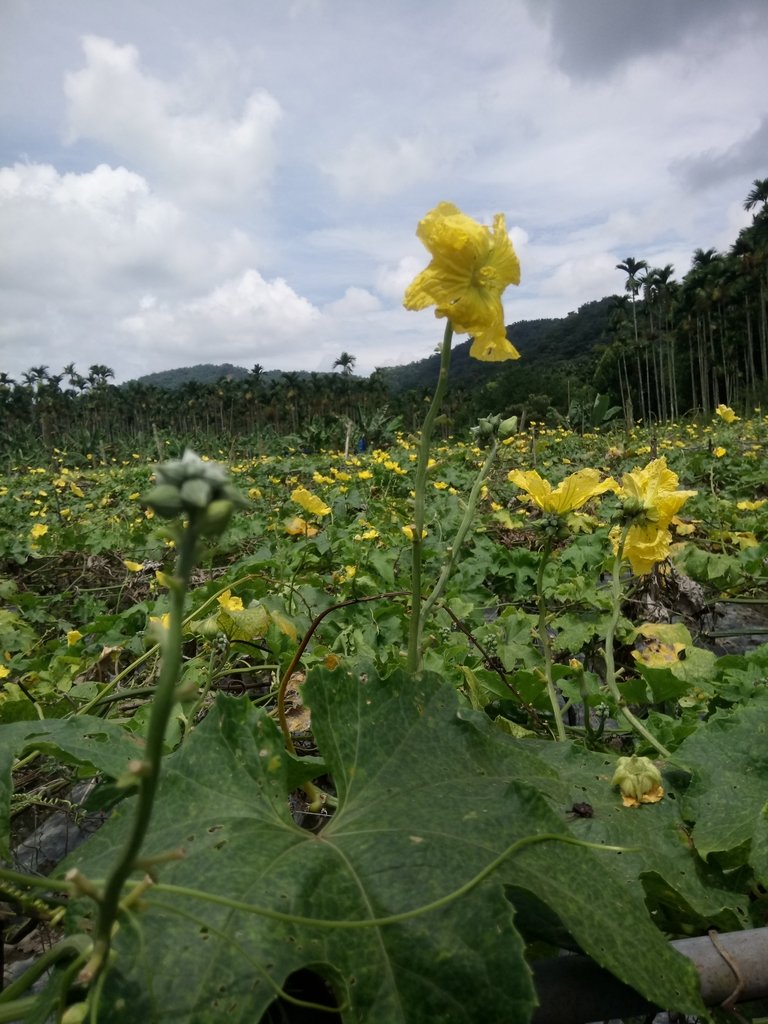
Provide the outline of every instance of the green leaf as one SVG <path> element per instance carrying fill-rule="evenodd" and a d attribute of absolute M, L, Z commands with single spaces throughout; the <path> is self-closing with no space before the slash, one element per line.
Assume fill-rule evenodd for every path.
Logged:
<path fill-rule="evenodd" d="M 704 864 L 691 845 L 681 813 L 680 793 L 670 776 L 664 778 L 666 794 L 662 802 L 631 808 L 624 807 L 617 789 L 611 785 L 617 759 L 614 755 L 589 752 L 576 745 L 535 741 L 530 746 L 560 775 L 556 785 L 547 780 L 537 784 L 548 794 L 575 836 L 592 842 L 626 847 L 627 851 L 612 864 L 613 869 L 624 877 L 628 885 L 640 883 L 660 927 L 673 932 L 675 921 L 680 932 L 703 930 L 713 925 L 724 931 L 745 927 L 747 919 L 744 898 L 729 890 L 726 880 L 716 868 Z M 591 810 L 591 817 L 581 816 L 571 810 L 586 804 Z"/>
<path fill-rule="evenodd" d="M 111 1021 L 256 1022 L 288 975 L 308 964 L 330 981 L 343 1006 L 342 1021 L 387 1024 L 409 1021 L 528 1020 L 534 1003 L 530 974 L 502 883 L 534 888 L 588 952 L 657 1003 L 692 1012 L 700 1007 L 694 971 L 668 945 L 611 865 L 616 858 L 546 838 L 512 854 L 494 873 L 462 898 L 448 898 L 521 840 L 566 833 L 565 825 L 528 783 L 529 778 L 555 776 L 522 742 L 501 735 L 482 714 L 458 709 L 455 692 L 435 677 L 353 675 L 339 671 L 313 671 L 302 691 L 312 710 L 314 735 L 338 790 L 338 810 L 318 835 L 302 831 L 290 820 L 286 760 L 275 724 L 245 700 L 219 697 L 212 712 L 181 748 L 167 759 L 144 855 L 184 848 L 184 859 L 162 867 L 161 881 L 304 918 L 357 922 L 409 912 L 441 899 L 441 907 L 397 923 L 352 929 L 273 920 L 157 886 L 146 893 L 146 910 L 128 921 L 116 937 L 117 962 L 107 979 L 102 1004 Z M 130 801 L 123 802 L 117 815 L 60 869 L 76 865 L 87 874 L 102 877 L 127 836 Z"/>
<path fill-rule="evenodd" d="M 8 842 L 10 807 L 12 788 L 12 766 L 16 759 L 31 751 L 52 755 L 64 763 L 87 767 L 94 772 L 98 771 L 114 779 L 125 773 L 129 760 L 142 757 L 143 741 L 129 737 L 121 726 L 90 716 L 83 716 L 65 720 L 21 721 L 0 725 L 0 857 L 10 857 Z"/>
<path fill-rule="evenodd" d="M 714 715 L 705 726 L 684 741 L 678 749 L 676 758 L 693 772 L 693 778 L 683 800 L 683 815 L 694 823 L 693 840 L 702 857 L 735 850 L 750 841 L 768 792 L 768 700 L 755 698 L 750 704 Z"/>

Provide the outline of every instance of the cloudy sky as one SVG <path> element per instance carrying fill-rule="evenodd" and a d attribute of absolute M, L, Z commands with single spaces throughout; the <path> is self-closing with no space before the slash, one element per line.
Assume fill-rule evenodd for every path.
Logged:
<path fill-rule="evenodd" d="M 443 333 L 429 311 L 410 313 L 401 308 L 403 288 L 428 260 L 414 233 L 419 218 L 443 198 L 485 222 L 502 211 L 522 262 L 522 285 L 506 294 L 507 321 L 562 315 L 588 301 L 622 290 L 624 278 L 614 265 L 628 255 L 686 273 L 694 248 L 727 248 L 749 218 L 741 206 L 754 178 L 768 176 L 768 0 L 218 0 L 1 0 L 0 16 L 0 369 L 15 377 L 32 365 L 109 365 L 119 381 L 175 366 L 228 361 L 248 367 L 328 370 L 343 349 L 356 355 L 358 373 L 430 354 Z"/>

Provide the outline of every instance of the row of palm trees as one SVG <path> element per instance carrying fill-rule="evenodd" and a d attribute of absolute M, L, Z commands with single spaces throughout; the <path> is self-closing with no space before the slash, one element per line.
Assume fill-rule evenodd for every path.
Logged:
<path fill-rule="evenodd" d="M 622 404 L 627 422 L 674 419 L 690 409 L 709 414 L 718 404 L 741 405 L 766 397 L 768 390 L 768 178 L 755 180 L 744 202 L 745 210 L 753 212 L 752 223 L 743 229 L 728 252 L 698 249 L 693 254 L 691 267 L 680 283 L 673 279 L 673 266 L 651 267 L 645 260 L 626 257 L 616 268 L 626 274 L 625 295 L 615 297 L 611 341 L 597 366 L 596 386 L 615 391 Z"/>
<path fill-rule="evenodd" d="M 110 383 L 115 374 L 108 366 L 94 365 L 83 375 L 70 363 L 61 373 L 51 373 L 46 365 L 32 367 L 17 381 L 0 372 L 0 453 L 10 457 L 36 449 L 41 441 L 47 450 L 55 446 L 85 452 L 111 451 L 114 446 L 153 444 L 157 435 L 188 438 L 189 443 L 263 436 L 266 444 L 272 438 L 291 436 L 314 446 L 336 446 L 352 433 L 375 440 L 385 425 L 388 393 L 381 374 L 374 373 L 369 379 L 353 376 L 355 357 L 345 351 L 336 362 L 342 373 L 308 374 L 293 372 L 267 376 L 259 363 L 243 378 L 226 377 L 212 384 L 192 380 L 171 391 L 136 380 L 117 387 Z"/>

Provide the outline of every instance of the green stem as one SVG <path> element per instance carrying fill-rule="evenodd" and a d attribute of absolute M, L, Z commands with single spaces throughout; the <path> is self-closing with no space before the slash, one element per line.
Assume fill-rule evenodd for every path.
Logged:
<path fill-rule="evenodd" d="M 551 539 L 547 538 L 541 554 L 541 559 L 537 576 L 536 591 L 539 616 L 538 625 L 538 633 L 544 659 L 544 669 L 547 693 L 552 707 L 555 722 L 558 741 L 563 742 L 567 739 L 557 692 L 554 684 L 552 671 L 553 659 L 550 639 L 548 632 L 548 611 L 544 595 L 544 576 L 551 552 L 552 543 Z"/>
<path fill-rule="evenodd" d="M 416 918 L 430 912 L 441 909 L 470 892 L 492 874 L 511 856 L 528 846 L 547 841 L 558 841 L 603 852 L 629 853 L 631 848 L 587 842 L 565 834 L 540 833 L 526 836 L 512 843 L 487 865 L 460 887 L 429 903 L 403 912 L 378 918 L 354 919 L 321 919 L 301 916 L 241 902 L 234 899 L 187 887 L 158 883 L 152 887 L 152 892 L 173 894 L 201 900 L 269 919 L 308 927 L 341 930 L 351 930 L 392 925 Z M 154 905 L 160 905 L 153 898 Z"/>
<path fill-rule="evenodd" d="M 99 913 L 95 927 L 93 954 L 84 972 L 86 976 L 98 975 L 106 964 L 123 887 L 135 867 L 135 863 L 149 826 L 160 773 L 166 727 L 175 702 L 175 689 L 180 674 L 184 603 L 196 553 L 198 533 L 191 521 L 182 534 L 176 569 L 176 582 L 170 591 L 170 612 L 168 629 L 162 644 L 161 669 L 152 708 L 144 757 L 139 770 L 139 789 L 132 830 L 119 858 L 107 880 L 99 906 Z"/>
<path fill-rule="evenodd" d="M 621 587 L 621 572 L 625 543 L 631 524 L 626 524 L 623 528 L 619 539 L 613 564 L 611 585 L 612 605 L 611 614 L 605 636 L 605 685 L 622 713 L 632 728 L 650 744 L 664 758 L 671 759 L 672 755 L 650 732 L 636 716 L 630 711 L 624 698 L 620 692 L 616 680 L 614 646 L 615 632 L 619 621 L 622 594 Z"/>
<path fill-rule="evenodd" d="M 475 480 L 469 495 L 464 515 L 453 542 L 447 550 L 447 556 L 440 575 L 432 591 L 422 605 L 419 617 L 417 644 L 418 651 L 423 650 L 423 635 L 424 625 L 432 609 L 441 596 L 458 559 L 460 551 L 473 520 L 483 483 L 488 475 L 498 449 L 498 441 L 495 437 L 483 465 Z"/>
<path fill-rule="evenodd" d="M 412 546 L 412 602 L 407 662 L 408 672 L 415 673 L 421 669 L 422 653 L 420 645 L 422 614 L 421 600 L 422 536 L 425 517 L 425 501 L 427 472 L 431 441 L 437 416 L 447 389 L 453 331 L 451 321 L 447 320 L 442 344 L 440 368 L 437 385 L 422 428 L 418 454 L 414 491 L 414 528 Z"/>
<path fill-rule="evenodd" d="M 82 934 L 78 934 L 64 939 L 46 951 L 13 982 L 6 987 L 0 995 L 0 1005 L 10 1004 L 30 988 L 45 973 L 55 964 L 66 959 L 85 958 L 90 949 L 91 943 L 90 937 Z M 0 1020 L 16 1020 L 20 1018 L 9 1018 L 0 1016 Z"/>

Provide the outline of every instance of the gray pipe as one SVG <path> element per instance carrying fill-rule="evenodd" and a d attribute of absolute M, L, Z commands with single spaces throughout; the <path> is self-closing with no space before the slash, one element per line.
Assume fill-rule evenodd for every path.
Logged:
<path fill-rule="evenodd" d="M 623 984 L 586 956 L 565 956 L 536 962 L 532 966 L 535 985 L 540 1004 L 533 1014 L 532 1024 L 582 1024 L 651 1011 L 655 1008 L 631 988 Z M 727 1001 L 746 1002 L 768 996 L 768 928 L 762 928 L 695 938 L 674 941 L 669 944 L 692 961 L 698 972 L 703 1003 L 708 1006 L 719 1006 Z M 728 963 L 726 957 L 732 961 L 739 977 Z"/>

